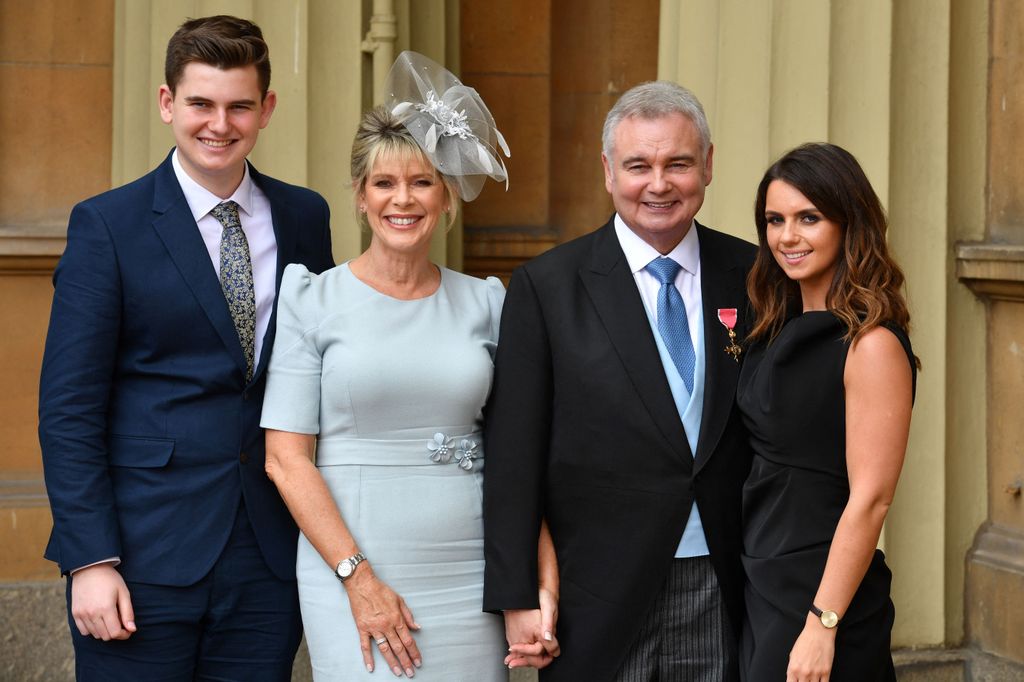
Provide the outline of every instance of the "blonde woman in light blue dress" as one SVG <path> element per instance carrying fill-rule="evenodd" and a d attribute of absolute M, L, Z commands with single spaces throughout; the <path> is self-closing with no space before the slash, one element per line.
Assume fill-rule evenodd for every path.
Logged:
<path fill-rule="evenodd" d="M 430 239 L 445 214 L 450 221 L 460 198 L 474 199 L 487 175 L 505 181 L 505 169 L 493 150 L 505 145 L 475 90 L 427 81 L 427 93 L 409 94 L 407 81 L 426 64 L 441 70 L 433 75 L 455 78 L 415 53 L 402 53 L 387 88 L 398 101 L 365 114 L 357 132 L 352 152 L 352 174 L 357 207 L 372 236 L 364 254 L 318 276 L 295 264 L 285 270 L 279 296 L 276 334 L 261 424 L 267 429 L 267 469 L 301 530 L 297 572 L 303 621 L 315 680 L 366 680 L 382 661 L 392 674 L 427 680 L 505 681 L 507 646 L 501 617 L 481 612 L 483 573 L 482 479 L 484 467 L 482 408 L 489 394 L 504 290 L 497 278 L 481 280 L 432 264 L 428 258 Z"/>

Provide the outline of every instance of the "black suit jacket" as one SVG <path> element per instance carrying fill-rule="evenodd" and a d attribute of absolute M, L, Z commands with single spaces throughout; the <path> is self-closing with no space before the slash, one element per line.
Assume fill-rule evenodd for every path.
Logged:
<path fill-rule="evenodd" d="M 46 553 L 64 572 L 118 555 L 125 579 L 163 585 L 190 585 L 205 575 L 224 549 L 242 498 L 265 561 L 281 579 L 294 579 L 297 528 L 264 469 L 264 434 L 259 426 L 268 360 L 273 343 L 275 320 L 272 315 L 258 366 L 247 382 L 245 359 L 217 275 L 168 157 L 158 168 L 136 181 L 79 203 L 70 216 L 67 246 L 54 275 L 55 290 L 41 376 L 39 436 L 54 526 Z M 269 200 L 278 253 L 277 285 L 286 264 L 299 261 L 317 273 L 332 266 L 328 206 L 317 193 L 263 176 L 250 166 L 251 177 Z"/>
<path fill-rule="evenodd" d="M 706 355 L 705 400 L 697 454 L 691 454 L 635 281 L 610 222 L 597 231 L 549 251 L 514 271 L 504 304 L 493 389 L 485 420 L 485 610 L 537 607 L 537 539 L 541 518 L 547 518 L 556 549 L 561 579 L 558 632 L 563 654 L 543 673 L 546 680 L 599 680 L 612 678 L 665 579 L 694 501 L 698 504 L 712 560 L 735 634 L 742 623 L 741 488 L 750 467 L 750 451 L 734 400 L 739 364 L 723 350 L 730 340 L 716 316 L 719 308 L 735 308 L 741 313 L 736 332 L 743 338 L 746 306 L 745 279 L 756 249 L 749 243 L 698 225 Z"/>

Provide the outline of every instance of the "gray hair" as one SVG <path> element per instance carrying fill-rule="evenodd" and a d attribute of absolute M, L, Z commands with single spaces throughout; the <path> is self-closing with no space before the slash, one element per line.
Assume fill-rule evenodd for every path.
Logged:
<path fill-rule="evenodd" d="M 679 113 L 687 117 L 696 127 L 700 138 L 702 155 L 706 155 L 711 143 L 710 129 L 702 105 L 691 91 L 675 83 L 668 81 L 651 81 L 633 87 L 623 94 L 609 112 L 605 120 L 602 137 L 603 153 L 610 159 L 613 145 L 615 129 L 623 119 L 635 116 L 645 119 L 652 119 Z"/>

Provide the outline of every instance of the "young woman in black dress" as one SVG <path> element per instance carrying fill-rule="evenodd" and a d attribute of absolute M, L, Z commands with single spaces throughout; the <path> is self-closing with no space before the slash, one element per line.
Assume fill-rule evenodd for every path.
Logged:
<path fill-rule="evenodd" d="M 747 282 L 755 317 L 738 388 L 738 401 L 751 434 L 754 462 L 744 490 L 744 555 L 747 615 L 741 647 L 743 678 L 752 682 L 796 682 L 896 680 L 889 648 L 894 611 L 889 595 L 891 575 L 876 544 L 897 484 L 906 449 L 917 366 L 908 337 L 909 314 L 901 290 L 904 277 L 886 248 L 886 216 L 861 167 L 850 153 L 832 144 L 807 144 L 789 152 L 769 168 L 759 186 L 755 211 L 760 250 Z"/>

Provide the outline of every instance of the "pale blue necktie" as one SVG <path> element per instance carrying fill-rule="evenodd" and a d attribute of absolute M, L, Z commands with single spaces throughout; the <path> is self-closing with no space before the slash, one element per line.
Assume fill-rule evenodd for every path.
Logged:
<path fill-rule="evenodd" d="M 690 334 L 686 310 L 681 296 L 674 283 L 681 266 L 669 257 L 657 257 L 644 268 L 662 284 L 657 301 L 657 318 L 658 328 L 667 349 L 689 393 L 693 394 L 693 387 L 695 364 L 695 352 Z"/>
<path fill-rule="evenodd" d="M 252 378 L 254 367 L 254 350 L 256 311 L 252 265 L 248 243 L 241 226 L 238 210 L 240 206 L 232 200 L 218 205 L 209 212 L 224 226 L 220 246 L 220 277 L 222 289 L 243 350 L 247 365 L 246 382 Z"/>

